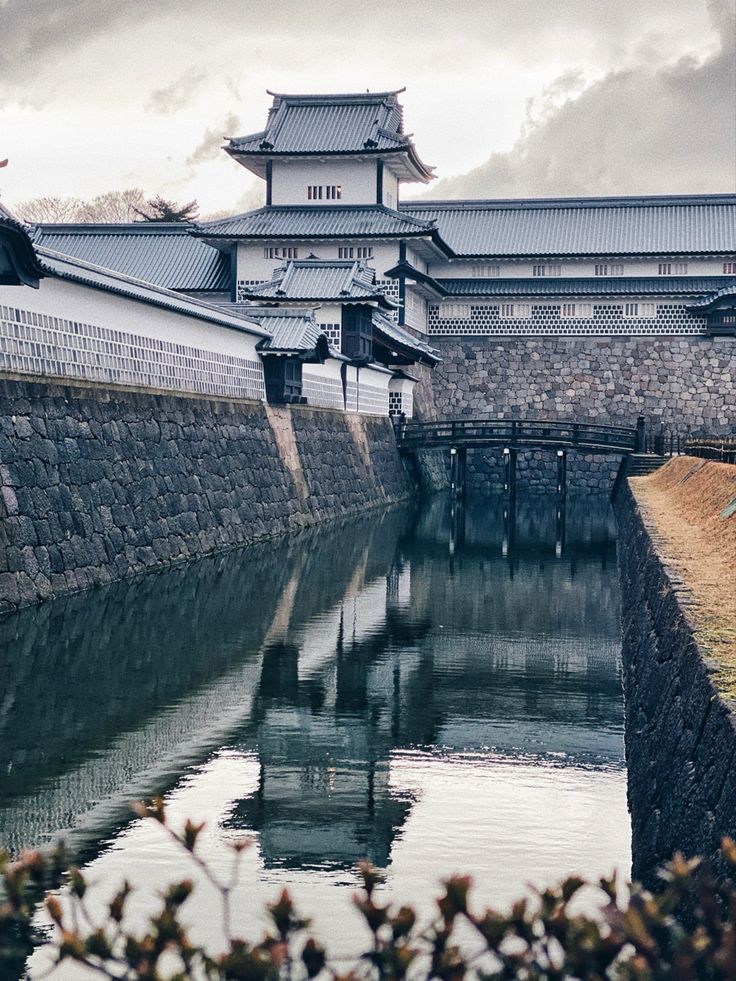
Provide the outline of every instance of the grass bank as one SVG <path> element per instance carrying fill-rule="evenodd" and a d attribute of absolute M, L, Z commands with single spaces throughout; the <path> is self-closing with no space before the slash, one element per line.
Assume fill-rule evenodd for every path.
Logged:
<path fill-rule="evenodd" d="M 713 678 L 724 698 L 736 699 L 736 466 L 690 457 L 679 457 L 671 460 L 662 468 L 649 476 L 629 479 L 637 504 L 646 511 L 666 544 L 666 562 L 677 570 L 696 602 L 692 610 L 696 639 L 703 650 L 707 650 L 720 664 Z"/>

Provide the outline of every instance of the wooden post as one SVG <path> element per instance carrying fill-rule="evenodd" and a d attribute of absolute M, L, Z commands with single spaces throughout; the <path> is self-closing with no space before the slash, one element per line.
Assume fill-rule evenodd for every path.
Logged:
<path fill-rule="evenodd" d="M 636 436 L 635 453 L 642 453 L 646 451 L 646 425 L 645 418 L 641 416 L 637 417 L 636 430 Z"/>
<path fill-rule="evenodd" d="M 454 447 L 450 447 L 450 489 L 452 499 L 457 499 L 458 477 L 458 465 L 459 467 L 457 449 Z"/>
<path fill-rule="evenodd" d="M 517 450 L 513 447 L 507 447 L 503 449 L 505 470 L 504 489 L 507 495 L 512 498 L 516 495 L 516 466 Z"/>
<path fill-rule="evenodd" d="M 567 479 L 566 472 L 567 454 L 565 449 L 557 449 L 557 492 L 560 497 L 565 497 L 566 493 L 566 485 Z"/>

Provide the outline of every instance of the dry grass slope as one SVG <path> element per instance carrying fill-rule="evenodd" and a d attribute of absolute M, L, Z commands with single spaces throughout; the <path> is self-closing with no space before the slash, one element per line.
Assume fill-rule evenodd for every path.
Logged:
<path fill-rule="evenodd" d="M 736 699 L 736 512 L 725 518 L 723 512 L 736 502 L 736 466 L 690 457 L 673 458 L 662 469 L 647 477 L 631 478 L 631 487 L 638 502 L 649 515 L 667 545 L 667 561 L 678 570 L 697 603 L 693 614 L 697 640 L 722 666 L 713 678 L 724 696 Z"/>

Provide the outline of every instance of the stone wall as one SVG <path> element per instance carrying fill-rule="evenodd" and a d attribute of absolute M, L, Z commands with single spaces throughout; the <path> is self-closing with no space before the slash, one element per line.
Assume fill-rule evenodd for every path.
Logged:
<path fill-rule="evenodd" d="M 8 612 L 52 596 L 119 579 L 312 524 L 322 520 L 411 496 L 415 491 L 397 451 L 390 419 L 301 407 L 274 409 L 260 403 L 7 379 L 0 382 L 0 612 Z"/>
<path fill-rule="evenodd" d="M 710 858 L 718 872 L 725 872 L 716 854 L 722 836 L 733 835 L 736 810 L 736 729 L 733 716 L 716 691 L 711 675 L 711 667 L 695 640 L 689 611 L 693 601 L 677 574 L 662 557 L 667 553 L 653 526 L 639 508 L 626 481 L 614 501 L 619 528 L 618 549 L 622 595 L 622 649 L 624 672 L 629 807 L 632 819 L 633 877 L 649 886 L 656 884 L 655 868 L 678 849 L 687 855 L 704 854 Z"/>
<path fill-rule="evenodd" d="M 567 455 L 567 491 L 597 494 L 610 494 L 621 461 L 621 454 L 598 454 L 569 451 Z M 543 449 L 519 450 L 517 457 L 517 489 L 533 493 L 547 493 L 557 488 L 557 458 L 555 450 Z M 467 458 L 466 485 L 468 493 L 494 494 L 504 489 L 505 469 L 502 447 L 483 450 L 469 450 Z"/>
<path fill-rule="evenodd" d="M 451 337 L 431 337 L 443 360 L 432 373 L 433 404 L 440 418 L 496 416 L 593 419 L 613 424 L 634 425 L 639 414 L 650 422 L 715 432 L 733 426 L 733 406 L 736 401 L 736 343 L 730 338 L 637 336 L 621 337 L 577 337 L 545 336 L 506 338 L 473 336 Z"/>

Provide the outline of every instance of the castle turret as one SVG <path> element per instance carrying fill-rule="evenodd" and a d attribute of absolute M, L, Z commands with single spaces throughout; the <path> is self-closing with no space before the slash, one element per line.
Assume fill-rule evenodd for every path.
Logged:
<path fill-rule="evenodd" d="M 403 132 L 403 109 L 396 98 L 404 89 L 390 92 L 328 95 L 290 95 L 270 93 L 274 98 L 265 130 L 229 141 L 226 151 L 244 167 L 267 181 L 266 205 L 358 205 L 375 204 L 397 208 L 400 184 L 404 182 L 428 182 L 433 178 L 432 169 L 422 162 L 409 135 Z"/>

